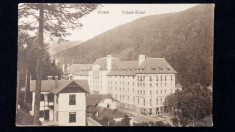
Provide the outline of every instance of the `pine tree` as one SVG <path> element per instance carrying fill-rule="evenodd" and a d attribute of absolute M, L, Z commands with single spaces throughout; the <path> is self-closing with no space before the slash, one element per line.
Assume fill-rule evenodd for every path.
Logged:
<path fill-rule="evenodd" d="M 22 27 L 23 31 L 28 34 L 32 33 L 31 37 L 37 37 L 37 40 L 35 44 L 37 50 L 36 65 L 36 87 L 35 92 L 34 115 L 34 124 L 37 125 L 39 124 L 40 96 L 41 91 L 42 69 L 42 62 L 43 64 L 42 56 L 45 51 L 45 39 L 46 41 L 45 35 L 50 37 L 46 39 L 57 41 L 59 42 L 66 41 L 65 37 L 71 34 L 66 30 L 69 28 L 75 29 L 83 26 L 78 20 L 78 19 L 96 9 L 99 6 L 95 4 L 54 4 L 44 3 L 40 4 L 36 3 L 28 3 L 26 4 L 20 4 L 18 9 L 19 23 L 19 27 Z"/>

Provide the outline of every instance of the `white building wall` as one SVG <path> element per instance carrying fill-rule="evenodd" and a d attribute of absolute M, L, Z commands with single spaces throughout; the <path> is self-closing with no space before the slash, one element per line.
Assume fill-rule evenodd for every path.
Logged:
<path fill-rule="evenodd" d="M 58 105 L 58 123 L 59 125 L 72 126 L 85 126 L 86 124 L 86 102 L 85 93 L 61 93 L 59 94 Z M 76 105 L 69 105 L 69 95 L 71 94 L 75 94 L 76 96 Z M 76 114 L 76 122 L 72 123 L 69 123 L 69 113 L 71 112 L 75 112 Z"/>

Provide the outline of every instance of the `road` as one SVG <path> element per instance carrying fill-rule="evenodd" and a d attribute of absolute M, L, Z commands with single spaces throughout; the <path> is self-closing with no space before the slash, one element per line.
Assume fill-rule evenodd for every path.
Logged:
<path fill-rule="evenodd" d="M 151 121 L 154 122 L 159 121 L 163 121 L 165 123 L 170 123 L 168 124 L 172 125 L 172 123 L 169 117 L 164 116 L 160 115 L 145 115 L 137 113 L 133 111 L 128 110 L 120 108 L 117 109 L 121 111 L 121 112 L 130 114 L 134 116 L 134 122 L 147 122 Z"/>

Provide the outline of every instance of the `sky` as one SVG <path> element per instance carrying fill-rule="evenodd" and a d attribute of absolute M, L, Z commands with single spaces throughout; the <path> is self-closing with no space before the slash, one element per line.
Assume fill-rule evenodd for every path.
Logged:
<path fill-rule="evenodd" d="M 83 25 L 83 27 L 79 29 L 72 30 L 68 30 L 71 34 L 71 36 L 69 36 L 65 39 L 72 41 L 76 41 L 79 40 L 84 42 L 104 32 L 123 24 L 130 22 L 134 20 L 142 17 L 151 15 L 169 13 L 183 11 L 196 5 L 198 4 L 102 4 L 102 7 L 100 7 L 89 14 L 83 17 L 79 20 Z M 135 14 L 136 9 L 137 10 L 144 13 Z M 130 14 L 125 14 L 128 12 L 132 12 L 134 13 Z M 105 13 L 98 13 L 100 12 L 107 12 Z"/>

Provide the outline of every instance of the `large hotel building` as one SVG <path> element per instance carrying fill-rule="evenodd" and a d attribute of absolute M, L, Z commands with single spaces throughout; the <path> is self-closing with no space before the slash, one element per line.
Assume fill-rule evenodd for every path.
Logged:
<path fill-rule="evenodd" d="M 148 57 L 144 55 L 139 55 L 139 60 L 129 61 L 122 61 L 118 58 L 113 57 L 109 55 L 103 58 L 99 58 L 92 64 L 72 64 L 68 69 L 68 78 L 75 80 L 87 80 L 91 91 L 101 94 L 106 94 L 110 93 L 113 97 L 115 99 L 119 101 L 119 107 L 134 110 L 139 113 L 146 114 L 154 114 L 161 113 L 165 111 L 164 102 L 166 96 L 170 94 L 175 92 L 176 88 L 175 83 L 175 74 L 177 73 L 165 59 L 166 58 L 154 58 Z"/>

